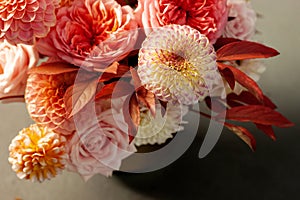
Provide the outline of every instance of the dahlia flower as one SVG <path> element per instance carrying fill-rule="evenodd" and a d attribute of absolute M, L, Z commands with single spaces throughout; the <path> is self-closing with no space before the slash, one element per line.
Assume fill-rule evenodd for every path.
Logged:
<path fill-rule="evenodd" d="M 36 124 L 34 124 L 29 127 L 22 130 L 20 132 L 12 141 L 9 147 L 10 156 L 9 157 L 9 162 L 12 166 L 12 168 L 17 174 L 20 179 L 29 179 L 33 181 L 37 181 L 42 182 L 46 179 L 50 179 L 54 177 L 62 171 L 65 167 L 67 155 L 65 152 L 65 146 L 66 139 L 62 136 L 53 132 L 46 128 L 41 127 Z"/>
<path fill-rule="evenodd" d="M 86 180 L 99 173 L 108 176 L 112 175 L 113 170 L 119 170 L 122 160 L 135 152 L 136 150 L 133 144 L 129 144 L 129 138 L 127 133 L 127 126 L 121 112 L 121 107 L 117 106 L 122 104 L 110 104 L 109 101 L 102 100 L 98 100 L 94 103 L 89 103 L 79 112 L 73 117 L 76 124 L 76 133 L 73 134 L 71 139 L 68 140 L 66 146 L 69 157 L 68 162 L 68 170 L 73 171 L 78 173 Z M 94 117 L 92 113 L 95 113 Z"/>
<path fill-rule="evenodd" d="M 208 37 L 211 43 L 215 43 L 216 40 L 221 36 L 227 21 L 227 11 L 226 0 L 195 0 L 191 1 L 183 0 L 139 0 L 137 9 L 135 10 L 136 18 L 140 20 L 139 22 L 140 26 L 144 27 L 147 35 L 155 28 L 171 24 L 188 25 L 196 29 Z"/>
<path fill-rule="evenodd" d="M 53 27 L 47 37 L 39 40 L 37 45 L 41 54 L 51 57 L 57 57 L 74 65 L 83 67 L 88 70 L 93 70 L 102 71 L 109 65 L 115 61 L 123 59 L 134 47 L 137 36 L 137 24 L 134 18 L 132 8 L 129 6 L 121 6 L 114 0 L 74 0 L 70 5 L 59 8 L 57 12 L 57 22 L 56 27 Z"/>
<path fill-rule="evenodd" d="M 29 75 L 25 92 L 25 100 L 29 114 L 34 121 L 39 124 L 45 126 L 62 134 L 70 134 L 75 128 L 71 118 L 67 120 L 67 113 L 65 108 L 65 104 L 63 98 L 67 88 L 74 84 L 75 79 L 77 74 L 76 72 L 69 72 L 55 75 L 51 75 L 39 74 L 33 73 Z"/>
<path fill-rule="evenodd" d="M 255 32 L 255 27 L 257 18 L 255 12 L 252 8 L 250 1 L 244 0 L 228 0 L 229 13 L 229 17 L 232 17 L 233 19 L 229 21 L 226 25 L 223 35 L 224 37 L 228 37 L 235 38 L 242 40 L 248 40 L 252 38 L 254 36 Z"/>
<path fill-rule="evenodd" d="M 137 71 L 143 85 L 160 99 L 164 101 L 170 101 L 177 102 L 188 105 L 193 104 L 207 96 L 211 85 L 218 73 L 216 63 L 216 57 L 214 49 L 205 35 L 203 35 L 198 31 L 186 25 L 170 25 L 158 28 L 149 34 L 143 43 L 139 53 L 138 67 Z"/>
<path fill-rule="evenodd" d="M 0 27 L 1 31 L 0 34 L 0 38 L 6 38 L 9 42 L 14 43 L 22 43 L 33 44 L 36 38 L 41 38 L 46 36 L 50 30 L 50 27 L 54 26 L 56 22 L 55 9 L 58 5 L 58 0 L 20 0 L 16 1 L 12 0 L 4 0 L 0 2 Z"/>
<path fill-rule="evenodd" d="M 165 143 L 167 139 L 172 138 L 174 133 L 184 130 L 184 127 L 180 125 L 187 122 L 182 120 L 183 116 L 187 113 L 188 109 L 187 106 L 176 104 L 169 103 L 164 117 L 162 117 L 161 112 L 156 112 L 156 116 L 154 118 L 149 110 L 141 107 L 141 119 L 140 124 L 138 128 L 138 131 L 133 141 L 135 145 L 139 146 L 143 145 L 152 144 L 150 145 L 157 144 L 161 144 Z M 157 108 L 158 111 L 161 108 Z"/>
<path fill-rule="evenodd" d="M 24 95 L 25 91 L 25 87 L 27 78 L 27 70 L 35 66 L 38 60 L 38 54 L 35 47 L 27 45 L 21 44 L 13 45 L 8 42 L 4 38 L 0 42 L 0 98 L 11 96 L 19 96 Z"/>

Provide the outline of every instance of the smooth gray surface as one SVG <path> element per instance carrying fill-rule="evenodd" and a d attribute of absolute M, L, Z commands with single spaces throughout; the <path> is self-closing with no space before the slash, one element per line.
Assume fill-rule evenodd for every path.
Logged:
<path fill-rule="evenodd" d="M 266 199 L 270 200 L 285 199 L 300 199 L 300 150 L 299 109 L 300 95 L 298 90 L 299 84 L 299 69 L 300 57 L 299 53 L 300 37 L 299 15 L 300 1 L 294 0 L 252 0 L 254 7 L 263 16 L 258 23 L 258 29 L 263 34 L 256 36 L 258 40 L 279 50 L 281 55 L 266 62 L 268 69 L 263 75 L 260 84 L 264 90 L 279 106 L 279 110 L 298 125 L 289 129 L 275 129 L 278 139 L 275 143 L 258 131 L 255 135 L 257 140 L 257 151 L 253 153 L 237 138 L 229 132 L 225 131 L 213 151 L 205 159 L 198 159 L 199 141 L 198 139 L 186 154 L 175 163 L 164 169 L 156 172 L 144 174 L 132 174 L 118 173 L 114 177 L 107 179 L 101 176 L 96 176 L 86 183 L 76 174 L 66 172 L 50 182 L 48 181 L 42 184 L 34 184 L 27 181 L 18 180 L 7 161 L 9 143 L 19 130 L 32 123 L 23 104 L 0 105 L 1 136 L 0 145 L 0 200 L 9 200 L 19 197 L 25 200 L 70 200 L 94 200 L 103 199 L 107 200 L 120 199 L 220 199 Z"/>

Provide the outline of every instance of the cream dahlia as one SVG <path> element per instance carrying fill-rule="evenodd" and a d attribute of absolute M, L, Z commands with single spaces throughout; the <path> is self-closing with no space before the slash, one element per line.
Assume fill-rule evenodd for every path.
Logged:
<path fill-rule="evenodd" d="M 22 130 L 20 132 L 12 141 L 9 147 L 9 162 L 12 166 L 12 168 L 17 174 L 20 179 L 29 179 L 33 181 L 37 181 L 42 182 L 47 179 L 51 179 L 61 172 L 65 167 L 67 155 L 65 151 L 65 145 L 66 139 L 62 136 L 53 132 L 46 128 L 41 127 L 36 124 L 34 124 L 29 127 Z"/>
<path fill-rule="evenodd" d="M 149 110 L 141 107 L 141 119 L 140 124 L 138 128 L 138 131 L 133 141 L 135 145 L 139 146 L 143 145 L 152 144 L 150 145 L 157 144 L 162 144 L 166 142 L 166 140 L 173 137 L 173 134 L 184 129 L 181 125 L 187 123 L 181 118 L 186 114 L 188 110 L 187 106 L 176 104 L 169 103 L 164 117 L 162 117 L 161 112 L 156 112 L 156 116 L 154 118 Z M 157 110 L 161 109 L 158 106 Z"/>
<path fill-rule="evenodd" d="M 143 43 L 139 53 L 138 67 L 137 71 L 140 77 L 142 83 L 145 87 L 156 95 L 160 99 L 164 101 L 171 101 L 189 105 L 195 103 L 208 95 L 208 91 L 211 85 L 218 73 L 216 63 L 216 57 L 214 49 L 207 38 L 198 31 L 186 25 L 168 25 L 170 26 L 161 27 L 156 29 L 150 33 Z"/>
<path fill-rule="evenodd" d="M 22 43 L 33 44 L 36 38 L 41 38 L 46 36 L 50 30 L 50 27 L 54 26 L 56 22 L 55 9 L 58 5 L 58 0 L 17 0 L 19 1 L 11 0 L 4 0 L 0 2 L 0 27 L 1 29 L 0 38 L 5 38 L 12 43 Z"/>
<path fill-rule="evenodd" d="M 70 134 L 75 128 L 71 118 L 67 120 L 67 114 L 63 97 L 68 87 L 74 84 L 75 79 L 77 74 L 76 72 L 68 72 L 70 73 L 65 73 L 54 75 L 37 74 L 35 73 L 30 74 L 28 78 L 27 83 L 25 94 L 25 99 L 27 106 L 28 111 L 32 119 L 37 123 L 41 125 L 46 126 L 51 129 L 62 134 Z"/>
<path fill-rule="evenodd" d="M 171 24 L 188 25 L 196 29 L 208 37 L 211 43 L 215 43 L 216 40 L 221 36 L 227 21 L 227 11 L 228 13 L 226 2 L 227 0 L 183 0 L 139 0 L 138 6 L 135 12 L 140 25 L 145 28 L 146 34 L 149 34 L 153 28 L 159 27 Z"/>
<path fill-rule="evenodd" d="M 70 6 L 65 6 L 58 9 L 57 14 L 57 22 L 56 27 L 52 28 L 48 36 L 45 38 L 38 41 L 38 47 L 41 54 L 52 57 L 57 57 L 74 65 L 83 67 L 89 70 L 103 71 L 108 65 L 125 57 L 134 47 L 137 36 L 137 23 L 134 18 L 132 9 L 128 6 L 121 6 L 114 0 L 74 0 Z"/>
<path fill-rule="evenodd" d="M 3 38 L 0 42 L 0 98 L 7 97 L 16 96 L 20 96 L 24 95 L 25 91 L 25 87 L 27 78 L 27 71 L 36 65 L 38 61 L 38 54 L 34 46 L 22 44 L 13 45 L 8 42 Z"/>
<path fill-rule="evenodd" d="M 119 170 L 122 160 L 134 153 L 136 150 L 133 143 L 129 144 L 129 138 L 127 133 L 127 125 L 121 112 L 123 103 L 114 103 L 110 104 L 110 102 L 105 100 L 98 100 L 94 103 L 89 103 L 79 112 L 73 117 L 76 124 L 76 133 L 72 135 L 72 139 L 68 140 L 66 146 L 69 157 L 68 162 L 68 170 L 77 172 L 86 180 L 99 173 L 106 176 L 111 176 L 114 169 L 115 170 Z"/>

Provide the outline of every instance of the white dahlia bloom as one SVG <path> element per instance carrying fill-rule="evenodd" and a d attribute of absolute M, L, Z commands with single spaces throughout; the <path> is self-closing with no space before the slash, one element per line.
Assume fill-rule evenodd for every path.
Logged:
<path fill-rule="evenodd" d="M 211 86 L 218 74 L 216 63 L 216 57 L 213 46 L 209 42 L 206 36 L 201 34 L 200 32 L 186 25 L 177 25 L 173 24 L 155 29 L 147 37 L 143 43 L 139 53 L 138 70 L 137 70 L 143 85 L 160 99 L 166 101 L 188 105 L 197 103 L 199 100 L 203 100 L 209 93 Z"/>
<path fill-rule="evenodd" d="M 185 128 L 181 125 L 188 123 L 185 121 L 183 121 L 183 116 L 187 114 L 188 110 L 188 107 L 184 105 L 168 103 L 166 112 L 163 118 L 161 112 L 156 112 L 156 116 L 154 118 L 149 110 L 145 108 L 141 108 L 141 119 L 140 124 L 138 128 L 138 131 L 133 141 L 136 146 L 151 144 L 151 145 L 156 144 L 161 144 L 165 143 L 167 139 L 172 138 L 174 133 L 181 131 Z M 157 110 L 160 111 L 160 106 L 157 104 Z"/>

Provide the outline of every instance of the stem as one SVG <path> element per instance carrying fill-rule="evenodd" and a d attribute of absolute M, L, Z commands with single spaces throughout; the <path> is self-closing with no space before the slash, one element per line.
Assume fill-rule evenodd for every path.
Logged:
<path fill-rule="evenodd" d="M 191 109 L 189 110 L 191 111 L 198 114 L 202 115 L 208 118 L 212 118 L 210 119 L 214 118 L 210 115 L 197 110 Z"/>
<path fill-rule="evenodd" d="M 19 98 L 24 98 L 24 95 L 18 95 L 16 96 L 10 96 L 2 97 L 1 96 L 0 101 L 8 99 Z"/>

